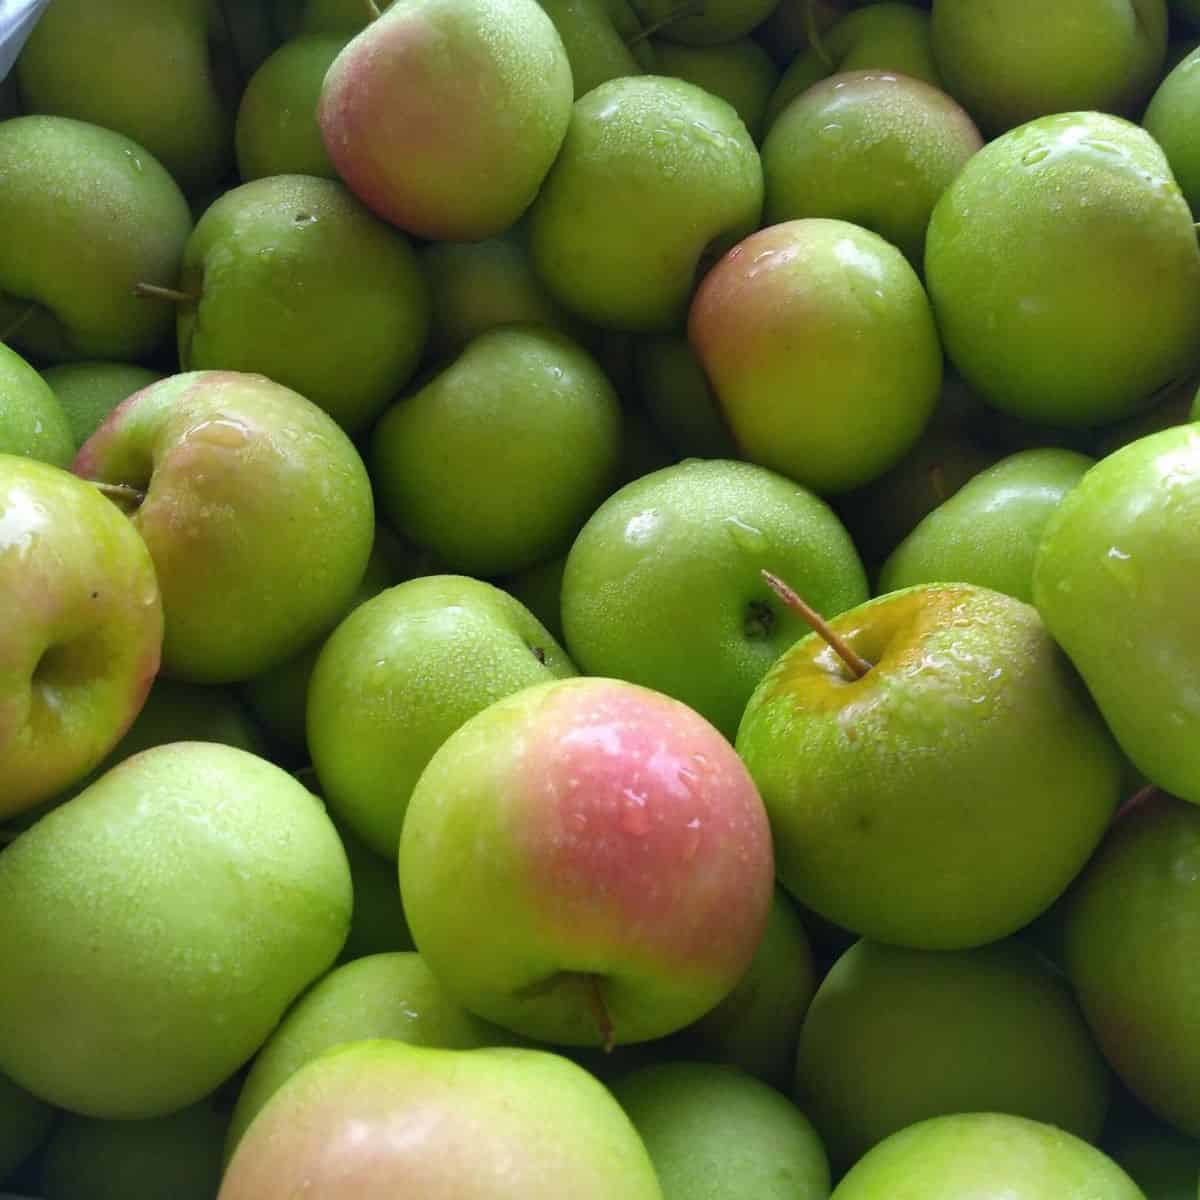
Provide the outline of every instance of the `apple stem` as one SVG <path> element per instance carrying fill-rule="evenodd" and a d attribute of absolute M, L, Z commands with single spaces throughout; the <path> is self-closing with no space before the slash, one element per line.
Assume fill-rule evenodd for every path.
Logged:
<path fill-rule="evenodd" d="M 176 303 L 193 303 L 197 301 L 198 297 L 192 294 L 173 288 L 143 282 L 139 282 L 134 288 L 134 294 L 142 298 L 149 298 L 166 300 Z"/>
<path fill-rule="evenodd" d="M 815 0 L 805 0 L 805 23 L 808 42 L 823 64 L 831 71 L 836 70 L 836 65 L 825 44 L 816 20 Z"/>
<path fill-rule="evenodd" d="M 863 678 L 872 668 L 872 664 L 857 654 L 832 628 L 819 613 L 804 601 L 802 597 L 782 580 L 770 572 L 762 569 L 761 574 L 768 585 L 788 608 L 800 615 L 806 622 L 839 656 L 856 678 Z"/>
<path fill-rule="evenodd" d="M 37 311 L 38 305 L 35 301 L 31 303 L 0 332 L 0 343 L 4 343 L 21 330 Z"/>
<path fill-rule="evenodd" d="M 615 1034 L 614 1027 L 601 990 L 601 982 L 599 976 L 593 974 L 586 977 L 589 1001 L 602 1039 L 602 1046 L 605 1053 L 611 1054 L 615 1046 Z"/>
<path fill-rule="evenodd" d="M 119 506 L 126 506 L 130 509 L 136 509 L 143 503 L 147 494 L 131 485 L 111 483 L 95 480 L 88 480 L 88 482 L 100 492 Z"/>
<path fill-rule="evenodd" d="M 670 11 L 658 20 L 645 27 L 627 39 L 627 45 L 632 47 L 648 39 L 663 29 L 680 20 L 690 16 L 703 14 L 704 8 L 704 0 L 683 0 L 685 1 Z"/>
<path fill-rule="evenodd" d="M 373 21 L 379 18 L 382 14 L 381 10 L 375 0 L 365 0 L 365 5 L 368 15 L 368 20 Z"/>
<path fill-rule="evenodd" d="M 929 468 L 930 483 L 934 494 L 939 504 L 944 503 L 949 497 L 949 491 L 946 481 L 944 465 L 939 462 Z"/>

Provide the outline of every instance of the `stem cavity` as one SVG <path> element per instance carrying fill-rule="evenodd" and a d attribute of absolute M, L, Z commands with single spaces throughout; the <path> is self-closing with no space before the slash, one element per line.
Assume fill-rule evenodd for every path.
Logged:
<path fill-rule="evenodd" d="M 789 609 L 795 612 L 837 653 L 856 679 L 862 679 L 874 666 L 855 652 L 843 638 L 834 631 L 828 622 L 797 593 L 783 581 L 764 569 L 761 573 L 766 583 Z"/>

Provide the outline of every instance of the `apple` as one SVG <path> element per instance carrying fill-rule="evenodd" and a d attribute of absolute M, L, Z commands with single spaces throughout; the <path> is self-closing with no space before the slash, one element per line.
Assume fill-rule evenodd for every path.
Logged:
<path fill-rule="evenodd" d="M 470 241 L 497 235 L 513 225 L 534 198 L 561 145 L 571 114 L 573 83 L 566 50 L 550 18 L 534 0 L 409 0 L 391 7 L 349 42 L 330 68 L 321 91 L 318 116 L 327 150 L 339 175 L 370 209 L 408 232 L 432 239 Z"/>
<path fill-rule="evenodd" d="M 502 581 L 502 587 L 528 609 L 560 645 L 565 642 L 561 618 L 561 588 L 567 555 L 561 555 L 552 559 L 509 576 Z"/>
<path fill-rule="evenodd" d="M 1167 0 L 1061 0 L 1050 6 L 1038 0 L 1007 0 L 1002 12 L 987 3 L 963 3 L 959 0 L 933 0 L 931 29 L 934 56 L 948 89 L 991 136 L 1043 115 L 1080 110 L 1097 110 L 1121 114 L 1136 112 L 1152 90 L 1163 65 L 1167 42 Z"/>
<path fill-rule="evenodd" d="M 830 1167 L 821 1142 L 806 1116 L 774 1088 L 733 1067 L 706 1063 L 665 1062 L 633 1071 L 614 1084 L 614 1094 L 644 1141 L 666 1198 L 702 1196 L 709 1200 L 827 1200 L 830 1190 Z"/>
<path fill-rule="evenodd" d="M 876 234 L 845 221 L 813 218 L 770 226 L 738 243 L 705 277 L 691 305 L 688 337 L 710 382 L 741 455 L 824 495 L 861 487 L 891 467 L 916 443 L 934 408 L 942 381 L 942 354 L 930 304 L 918 278 L 900 251 Z"/>
<path fill-rule="evenodd" d="M 67 414 L 51 388 L 32 366 L 6 345 L 0 342 L 0 454 L 8 456 L 24 456 L 59 467 L 68 467 L 74 455 L 74 442 Z"/>
<path fill-rule="evenodd" d="M 923 1121 L 890 1136 L 858 1161 L 835 1188 L 831 1200 L 960 1200 L 968 1195 L 974 1200 L 1064 1200 L 1068 1197 L 1092 1200 L 1146 1200 L 1136 1185 L 1111 1159 L 1078 1137 L 1047 1124 L 1008 1114 L 971 1113 L 937 1117 Z"/>
<path fill-rule="evenodd" d="M 412 1046 L 386 1039 L 347 1044 L 304 1066 L 271 1099 L 242 1139 L 224 1178 L 218 1200 L 286 1200 L 307 1191 L 326 1200 L 390 1200 L 402 1194 L 463 1200 L 600 1200 L 665 1200 L 645 1148 L 612 1095 L 583 1069 L 556 1054 L 526 1048 L 457 1050 Z"/>
<path fill-rule="evenodd" d="M 1096 425 L 1119 420 L 1150 404 L 1157 390 L 1194 368 L 1200 345 L 1200 254 L 1190 212 L 1161 151 L 1147 132 L 1113 115 L 1076 111 L 1040 118 L 996 138 L 969 160 L 935 206 L 926 238 L 926 278 L 947 355 L 967 381 L 989 404 L 1024 420 L 1068 427 Z"/>
<path fill-rule="evenodd" d="M 387 410 L 371 432 L 368 458 L 382 516 L 404 537 L 432 551 L 451 570 L 489 578 L 517 571 L 560 554 L 613 484 L 620 457 L 621 409 L 610 381 L 591 355 L 566 335 L 539 325 L 507 325 L 480 334 L 449 364 Z"/>
<path fill-rule="evenodd" d="M 636 19 L 620 0 L 538 0 L 553 23 L 562 40 L 570 65 L 576 99 L 608 79 L 641 74 L 644 66 L 648 66 L 645 39 L 634 40 L 640 28 Z"/>
<path fill-rule="evenodd" d="M 1192 50 L 1159 83 L 1143 116 L 1142 124 L 1163 149 L 1173 174 L 1195 215 L 1200 209 L 1200 159 L 1194 148 L 1194 135 L 1200 111 L 1197 83 L 1200 79 L 1200 50 Z"/>
<path fill-rule="evenodd" d="M 706 0 L 701 6 L 681 4 L 676 0 L 629 0 L 645 27 L 654 27 L 662 37 L 685 44 L 704 46 L 728 43 L 746 35 L 770 15 L 778 0 Z"/>
<path fill-rule="evenodd" d="M 183 371 L 217 369 L 261 374 L 297 392 L 329 413 L 352 436 L 366 431 L 413 374 L 424 348 L 429 326 L 429 291 L 408 238 L 372 216 L 339 182 L 298 175 L 281 175 L 251 182 L 225 192 L 200 218 L 185 250 L 179 286 L 190 298 L 179 305 L 177 327 L 179 360 Z"/>
<path fill-rule="evenodd" d="M 821 614 L 832 616 L 864 601 L 868 594 L 866 577 L 849 535 L 825 502 L 792 481 L 762 467 L 726 460 L 687 460 L 625 485 L 594 512 L 571 546 L 563 575 L 561 611 L 568 652 L 584 673 L 625 679 L 673 696 L 699 712 L 732 740 L 750 694 L 774 660 L 809 627 L 784 606 L 761 578 L 764 568 L 795 579 Z"/>
<path fill-rule="evenodd" d="M 119 510 L 97 490 L 59 468 L 22 457 L 0 454 L 0 760 L 4 767 L 0 789 L 0 819 L 12 816 L 52 798 L 96 766 L 119 740 L 139 712 L 159 666 L 163 631 L 162 603 L 150 553 Z"/>
<path fill-rule="evenodd" d="M 329 416 L 302 396 L 261 376 L 229 371 L 199 371 L 174 375 L 135 394 L 118 407 L 79 452 L 72 469 L 82 478 L 116 486 L 134 510 L 130 520 L 151 551 L 162 590 L 166 625 L 163 652 L 163 672 L 188 683 L 240 682 L 272 668 L 306 646 L 344 611 L 366 567 L 374 526 L 372 497 L 365 467 L 348 438 Z"/>
<path fill-rule="evenodd" d="M 929 584 L 882 595 L 828 622 L 839 651 L 815 633 L 797 642 L 777 660 L 751 697 L 738 731 L 736 747 L 762 794 L 771 822 L 780 880 L 797 899 L 837 925 L 878 941 L 920 949 L 966 949 L 1000 939 L 1028 924 L 1063 892 L 1098 844 L 1120 799 L 1120 754 L 1066 659 L 1033 607 L 999 593 L 966 584 Z"/>
<path fill-rule="evenodd" d="M 636 76 L 607 81 L 576 101 L 562 148 L 529 214 L 529 235 L 533 264 L 554 297 L 577 316 L 602 327 L 635 332 L 668 332 L 682 324 L 696 279 L 710 260 L 757 227 L 762 207 L 762 171 L 757 149 L 733 106 L 687 81 L 659 76 Z"/>
<path fill-rule="evenodd" d="M 173 317 L 170 303 L 154 295 L 138 294 L 137 285 L 175 286 L 185 242 L 193 226 L 186 200 L 165 168 L 144 148 L 121 134 L 69 118 L 39 115 L 18 117 L 0 123 L 0 227 L 11 232 L 0 249 L 0 325 L 7 343 L 23 354 L 54 362 L 94 358 L 136 361 L 153 352 L 168 334 Z"/>
<path fill-rule="evenodd" d="M 727 995 L 748 968 L 764 930 L 772 897 L 773 867 L 770 834 L 760 798 L 734 750 L 706 720 L 677 701 L 630 683 L 581 677 L 529 687 L 498 701 L 464 723 L 434 754 L 412 793 L 400 838 L 399 869 L 403 901 L 416 946 L 444 986 L 470 1011 L 526 1036 L 565 1045 L 610 1045 L 659 1038 L 698 1019 Z"/>
<path fill-rule="evenodd" d="M 921 951 L 861 940 L 840 956 L 817 990 L 800 1031 L 794 1097 L 820 1133 L 836 1169 L 848 1168 L 885 1137 L 929 1117 L 964 1112 L 1008 1113 L 1052 1124 L 1090 1142 L 1099 1138 L 1109 1101 L 1109 1072 L 1067 984 L 1035 950 L 1011 939 L 967 951 Z"/>
<path fill-rule="evenodd" d="M 1134 764 L 1152 783 L 1200 803 L 1200 688 L 1188 666 L 1200 652 L 1200 621 L 1180 581 L 1190 579 L 1200 567 L 1200 549 L 1192 532 L 1200 513 L 1200 425 L 1184 424 L 1142 438 L 1109 455 L 1088 472 L 1047 523 L 1034 565 L 1033 596 L 1048 628 L 1075 664 L 1118 743 Z"/>
<path fill-rule="evenodd" d="M 99 427 L 112 409 L 135 392 L 163 378 L 158 372 L 131 364 L 99 362 L 78 362 L 46 368 L 41 374 L 57 398 L 65 414 L 76 452 Z M 74 456 L 73 452 L 63 465 L 69 465 Z"/>
<path fill-rule="evenodd" d="M 949 96 L 923 81 L 889 71 L 841 72 L 813 85 L 786 108 L 772 126 L 762 150 L 766 194 L 765 219 L 770 224 L 807 217 L 841 218 L 875 231 L 902 250 L 916 270 L 922 270 L 926 229 L 937 200 L 965 163 L 984 143 L 971 119 Z"/>
<path fill-rule="evenodd" d="M 543 626 L 513 597 L 484 581 L 463 577 L 441 575 L 415 579 L 382 592 L 349 614 L 324 643 L 308 686 L 307 717 L 308 745 L 326 801 L 337 816 L 377 854 L 394 860 L 410 794 L 435 750 L 466 720 L 501 697 L 525 687 L 574 674 L 574 666 Z"/>

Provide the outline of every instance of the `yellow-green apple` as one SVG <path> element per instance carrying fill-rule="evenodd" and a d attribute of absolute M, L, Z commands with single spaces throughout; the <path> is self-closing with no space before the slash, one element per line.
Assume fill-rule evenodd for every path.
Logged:
<path fill-rule="evenodd" d="M 58 399 L 66 416 L 76 451 L 97 430 L 112 409 L 135 392 L 164 377 L 158 372 L 132 364 L 103 362 L 76 362 L 46 368 L 41 374 Z"/>
<path fill-rule="evenodd" d="M 778 599 L 761 577 L 764 569 L 791 579 L 820 613 L 829 617 L 862 603 L 868 596 L 866 576 L 848 533 L 826 503 L 785 477 L 749 463 L 692 459 L 647 475 L 623 487 L 597 509 L 571 545 L 563 577 L 561 611 L 568 652 L 584 673 L 625 679 L 670 695 L 694 708 L 732 740 L 750 694 L 769 667 L 809 626 Z"/>
<path fill-rule="evenodd" d="M 0 341 L 0 454 L 27 457 L 62 468 L 68 467 L 74 455 L 74 440 L 67 415 L 52 388 L 23 357 Z"/>
<path fill-rule="evenodd" d="M 12 816 L 51 798 L 95 767 L 119 740 L 139 712 L 159 666 L 163 631 L 163 611 L 155 570 L 145 545 L 119 510 L 97 490 L 59 468 L 23 457 L 0 454 L 0 765 L 0 818 Z"/>
<path fill-rule="evenodd" d="M 562 143 L 571 114 L 573 80 L 565 48 L 551 20 L 535 0 L 398 0 L 345 47 L 326 74 L 318 109 L 323 138 L 337 172 L 370 209 L 410 233 L 437 240 L 472 241 L 496 235 L 513 225 L 533 200 Z"/>
<path fill-rule="evenodd" d="M 33 1096 L 0 1073 L 0 1181 L 4 1180 L 33 1153 L 48 1135 L 54 1122 L 55 1110 L 49 1105 Z"/>
<path fill-rule="evenodd" d="M 225 192 L 200 218 L 185 250 L 180 287 L 189 298 L 179 304 L 177 327 L 179 359 L 182 371 L 213 369 L 257 373 L 294 390 L 329 413 L 352 436 L 364 431 L 407 383 L 424 349 L 430 318 L 428 287 L 408 238 L 370 214 L 340 182 L 307 176 L 286 175 L 257 180 Z"/>
<path fill-rule="evenodd" d="M 926 228 L 937 200 L 965 163 L 984 143 L 968 114 L 948 95 L 924 81 L 888 71 L 873 70 L 836 74 L 816 84 L 787 106 L 772 126 L 762 150 L 765 185 L 765 220 L 772 224 L 805 217 L 841 218 L 875 231 L 902 250 L 918 272 L 922 269 Z"/>
<path fill-rule="evenodd" d="M 572 663 L 544 627 L 513 597 L 482 580 L 442 575 L 415 579 L 382 592 L 346 617 L 324 644 L 309 682 L 307 708 L 308 745 L 329 809 L 378 854 L 394 859 L 410 794 L 433 753 L 464 721 L 500 698 L 527 686 L 574 674 Z"/>
<path fill-rule="evenodd" d="M 1001 135 L 972 157 L 936 204 L 926 237 L 926 279 L 947 354 L 970 385 L 990 404 L 1023 420 L 1067 427 L 1097 425 L 1119 420 L 1150 404 L 1158 390 L 1191 370 L 1200 354 L 1200 254 L 1190 212 L 1160 148 L 1144 130 L 1118 117 L 1095 111 L 1045 116 Z"/>
<path fill-rule="evenodd" d="M 562 40 L 570 65 L 576 99 L 608 79 L 640 74 L 655 63 L 655 57 L 645 38 L 639 38 L 640 24 L 623 0 L 538 0 L 553 22 Z"/>
<path fill-rule="evenodd" d="M 73 118 L 116 131 L 147 149 L 190 195 L 218 187 L 233 160 L 233 118 L 219 95 L 211 60 L 209 40 L 209 0 L 109 0 L 102 8 L 83 0 L 54 0 L 43 14 L 17 59 L 16 72 L 25 112 Z M 149 68 L 158 63 L 162 74 Z"/>
<path fill-rule="evenodd" d="M 165 615 L 163 670 L 171 677 L 198 683 L 236 682 L 263 673 L 302 649 L 343 613 L 366 567 L 374 529 L 372 497 L 366 470 L 352 443 L 331 417 L 300 395 L 262 376 L 229 371 L 198 371 L 172 376 L 136 393 L 119 406 L 78 453 L 73 469 L 82 478 L 116 486 L 133 509 L 131 521 L 151 551 L 162 590 Z"/>
<path fill-rule="evenodd" d="M 511 1042 L 512 1035 L 471 1015 L 447 994 L 419 955 L 412 952 L 377 954 L 341 966 L 324 976 L 297 1000 L 259 1052 L 240 1090 L 226 1142 L 226 1158 L 231 1157 L 253 1119 L 278 1089 L 302 1067 L 340 1044 L 376 1039 L 387 1039 L 418 1046 L 463 1050 Z"/>
<path fill-rule="evenodd" d="M 1096 848 L 1120 799 L 1120 756 L 1084 689 L 1034 608 L 1011 597 L 969 584 L 920 585 L 876 598 L 828 622 L 840 651 L 815 632 L 792 645 L 768 672 L 747 705 L 736 743 L 770 814 L 780 880 L 802 903 L 844 928 L 887 943 L 937 950 L 969 948 L 999 939 L 1025 926 L 1060 895 Z"/>
<path fill-rule="evenodd" d="M 403 901 L 416 946 L 445 987 L 472 1012 L 529 1037 L 566 1045 L 599 1046 L 656 1039 L 693 1022 L 723 999 L 746 971 L 762 936 L 772 898 L 773 866 L 770 834 L 761 799 L 734 749 L 707 721 L 679 702 L 634 684 L 594 677 L 560 680 L 517 691 L 467 720 L 434 754 L 412 793 L 401 836 L 399 868 Z"/>
<path fill-rule="evenodd" d="M 1200 426 L 1193 423 L 1170 428 L 1131 443 L 1096 464 L 1062 503 L 1047 525 L 1034 563 L 1033 596 L 1050 631 L 1074 662 L 1120 746 L 1138 769 L 1154 784 L 1200 804 L 1200 682 L 1189 666 L 1200 659 L 1200 618 L 1182 583 L 1200 569 L 1200 548 L 1192 532 L 1200 515 Z"/>
<path fill-rule="evenodd" d="M 557 1054 L 525 1048 L 439 1049 L 379 1039 L 340 1046 L 300 1069 L 269 1101 L 242 1139 L 223 1180 L 218 1200 L 282 1200 L 310 1191 L 326 1200 L 392 1200 L 407 1193 L 428 1200 L 562 1200 L 664 1200 L 642 1141 L 608 1090 L 586 1071 Z"/>
<path fill-rule="evenodd" d="M 1104 1153 L 1072 1134 L 1043 1123 L 1018 1116 L 990 1113 L 965 1113 L 928 1119 L 890 1136 L 858 1161 L 837 1185 L 830 1200 L 962 1200 L 967 1196 L 978 1200 L 1146 1200 L 1136 1184 Z"/>
<path fill-rule="evenodd" d="M 338 836 L 318 800 L 283 770 L 245 751 L 213 743 L 181 742 L 145 751 L 123 762 L 21 835 L 0 857 L 0 899 L 6 916 L 0 934 L 6 981 L 0 997 L 0 1069 L 33 1093 L 83 1115 L 126 1120 L 164 1115 L 206 1097 L 259 1048 L 296 996 L 332 964 L 347 933 L 352 883 Z"/>
<path fill-rule="evenodd" d="M 931 27 L 934 56 L 948 91 L 966 107 L 990 136 L 1042 115 L 1081 110 L 1129 113 L 1138 112 L 1160 76 L 1167 47 L 1167 0 L 1064 0 L 1049 6 L 1038 0 L 1007 0 L 1002 7 L 985 0 L 934 0 Z"/>
<path fill-rule="evenodd" d="M 185 198 L 165 168 L 144 148 L 121 134 L 69 118 L 35 115 L 0 122 L 0 228 L 11 231 L 0 250 L 0 325 L 14 349 L 47 361 L 69 361 L 98 357 L 133 362 L 153 352 L 163 341 L 174 321 L 171 303 L 155 296 L 137 294 L 138 285 L 172 288 L 176 285 L 183 249 L 193 224 Z"/>
<path fill-rule="evenodd" d="M 1200 806 L 1152 789 L 1127 806 L 1065 901 L 1062 938 L 1064 966 L 1105 1055 L 1125 1085 L 1153 1112 L 1190 1137 L 1200 1137 L 1200 1050 L 1193 1035 L 1193 1019 L 1200 983 Z"/>
<path fill-rule="evenodd" d="M 591 355 L 569 337 L 547 327 L 510 324 L 476 336 L 455 360 L 386 411 L 370 435 L 369 462 L 381 512 L 397 533 L 430 550 L 452 570 L 487 578 L 520 570 L 561 553 L 614 482 L 620 454 L 621 410 L 613 385 Z"/>
<path fill-rule="evenodd" d="M 1004 1112 L 1056 1125 L 1089 1142 L 1099 1137 L 1108 1105 L 1109 1072 L 1066 982 L 1034 949 L 1011 939 L 973 950 L 955 952 L 912 950 L 861 940 L 842 955 L 822 982 L 804 1019 L 796 1062 L 795 1098 L 819 1130 L 836 1170 L 845 1170 L 888 1135 L 926 1118 L 963 1112 Z"/>
<path fill-rule="evenodd" d="M 278 48 L 253 74 L 242 93 L 236 119 L 235 144 L 238 172 L 244 182 L 275 175 L 295 174 L 334 179 L 338 176 L 324 143 L 317 117 L 318 102 L 326 73 L 349 39 L 335 34 L 310 34 L 296 37 Z"/>
<path fill-rule="evenodd" d="M 770 15 L 778 0 L 707 0 L 701 5 L 680 4 L 677 0 L 629 0 L 645 28 L 656 27 L 662 37 L 690 45 L 713 45 L 731 42 L 749 33 Z"/>
<path fill-rule="evenodd" d="M 737 448 L 724 424 L 707 378 L 685 336 L 673 334 L 644 336 L 634 345 L 634 369 L 637 394 L 655 425 L 676 453 L 683 457 L 712 458 L 735 458 Z"/>
<path fill-rule="evenodd" d="M 653 1163 L 666 1200 L 700 1197 L 710 1200 L 827 1200 L 830 1190 L 830 1169 L 823 1144 L 804 1113 L 775 1089 L 737 1068 L 725 1065 L 670 1061 L 636 1069 L 617 1081 L 612 1090 L 642 1138 Z"/>
<path fill-rule="evenodd" d="M 866 484 L 894 465 L 916 442 L 935 408 L 942 381 L 942 353 L 928 297 L 904 254 L 875 233 L 843 220 L 812 218 L 769 226 L 738 243 L 706 276 L 690 306 L 688 337 L 714 390 L 724 418 L 742 455 L 822 494 L 837 493 Z"/>
<path fill-rule="evenodd" d="M 660 76 L 638 76 L 609 80 L 575 102 L 564 144 L 529 215 L 529 234 L 533 263 L 554 296 L 569 309 L 596 325 L 628 331 L 667 332 L 682 324 L 697 276 L 715 256 L 757 227 L 762 207 L 762 171 L 757 149 L 732 105 L 688 82 Z"/>
<path fill-rule="evenodd" d="M 1194 214 L 1200 212 L 1200 155 L 1196 150 L 1196 133 L 1200 120 L 1200 50 L 1193 50 L 1169 72 L 1156 89 L 1144 114 L 1142 124 L 1162 148 L 1170 165 L 1171 170 Z"/>
<path fill-rule="evenodd" d="M 791 60 L 769 102 L 766 119 L 768 129 L 789 104 L 812 85 L 832 74 L 863 70 L 897 72 L 940 88 L 944 86 L 933 56 L 929 13 L 909 3 L 887 2 L 869 5 L 845 14 L 826 32 L 819 35 L 818 44 L 808 46 Z M 792 0 L 793 4 L 813 5 L 814 0 Z"/>
<path fill-rule="evenodd" d="M 1093 459 L 1069 450 L 1048 448 L 1023 451 L 1003 459 L 968 480 L 961 489 L 925 517 L 891 554 L 880 571 L 878 590 L 886 593 L 921 583 L 966 582 L 1003 592 L 1031 604 L 1033 599 L 1033 566 L 1045 527 L 1066 496 L 1094 464 Z"/>

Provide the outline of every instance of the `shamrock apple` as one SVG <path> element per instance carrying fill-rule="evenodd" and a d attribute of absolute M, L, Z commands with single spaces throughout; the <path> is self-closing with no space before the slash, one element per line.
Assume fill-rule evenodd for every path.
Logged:
<path fill-rule="evenodd" d="M 773 865 L 769 828 L 759 795 L 731 746 L 703 719 L 681 703 L 633 684 L 593 677 L 563 680 L 524 689 L 490 706 L 463 725 L 434 755 L 413 792 L 401 837 L 399 865 L 403 901 L 417 947 L 446 988 L 474 1013 L 528 1036 L 562 1044 L 597 1045 L 646 1040 L 673 1032 L 699 1017 L 730 992 L 751 961 L 765 926 L 772 898 Z"/>

